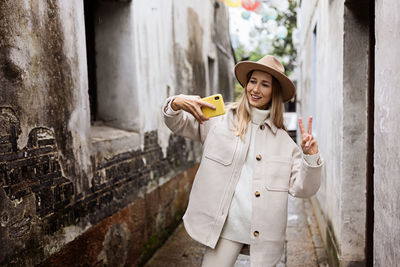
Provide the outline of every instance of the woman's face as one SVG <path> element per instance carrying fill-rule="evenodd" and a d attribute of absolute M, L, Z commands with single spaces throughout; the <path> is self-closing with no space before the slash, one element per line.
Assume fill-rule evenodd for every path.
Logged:
<path fill-rule="evenodd" d="M 259 109 L 266 109 L 266 108 L 272 97 L 272 76 L 266 72 L 260 71 L 254 71 L 252 74 L 246 87 L 246 92 L 250 105 Z"/>

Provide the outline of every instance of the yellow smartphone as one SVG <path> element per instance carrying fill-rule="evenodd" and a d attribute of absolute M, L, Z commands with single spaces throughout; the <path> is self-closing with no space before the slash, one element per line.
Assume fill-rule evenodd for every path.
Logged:
<path fill-rule="evenodd" d="M 217 94 L 207 97 L 201 99 L 204 101 L 213 104 L 216 108 L 214 111 L 213 109 L 206 107 L 202 107 L 202 111 L 204 115 L 208 118 L 217 116 L 225 114 L 225 108 L 223 98 L 221 94 Z"/>

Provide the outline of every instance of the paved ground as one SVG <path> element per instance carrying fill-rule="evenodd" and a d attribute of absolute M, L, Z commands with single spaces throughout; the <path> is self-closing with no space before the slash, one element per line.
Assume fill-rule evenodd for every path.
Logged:
<path fill-rule="evenodd" d="M 289 196 L 288 220 L 287 231 L 287 241 L 285 247 L 285 252 L 282 256 L 281 262 L 276 267 L 315 266 L 323 267 L 328 266 L 325 252 L 316 221 L 312 211 L 310 201 L 307 199 L 294 198 Z M 189 237 L 181 223 L 174 233 L 149 261 L 144 267 L 188 267 L 190 266 L 197 267 L 201 266 L 203 256 L 205 247 Z M 249 256 L 240 254 L 234 267 L 250 267 Z"/>

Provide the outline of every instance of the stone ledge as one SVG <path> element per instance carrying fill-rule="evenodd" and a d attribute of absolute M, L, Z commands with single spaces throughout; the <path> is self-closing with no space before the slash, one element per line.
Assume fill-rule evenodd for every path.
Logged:
<path fill-rule="evenodd" d="M 124 152 L 136 150 L 140 148 L 141 144 L 141 139 L 140 134 L 136 132 L 132 132 L 111 127 L 103 125 L 92 125 L 90 131 L 90 139 L 92 146 L 92 154 L 96 155 L 99 153 L 103 154 L 107 154 L 107 157 L 111 157 L 114 155 L 120 154 Z"/>

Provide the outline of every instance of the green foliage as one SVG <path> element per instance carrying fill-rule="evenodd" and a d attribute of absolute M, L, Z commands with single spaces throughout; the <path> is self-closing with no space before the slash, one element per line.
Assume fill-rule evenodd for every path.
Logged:
<path fill-rule="evenodd" d="M 249 55 L 249 60 L 253 61 L 257 61 L 263 57 L 264 55 L 259 47 L 257 47 L 255 51 L 251 51 Z"/>
<path fill-rule="evenodd" d="M 258 47 L 253 51 L 247 51 L 245 47 L 241 44 L 235 51 L 235 57 L 237 62 L 245 60 L 257 61 L 263 57 L 264 55 L 259 47 Z"/>
<path fill-rule="evenodd" d="M 237 62 L 244 60 L 245 56 L 246 58 L 248 53 L 245 48 L 242 44 L 239 47 L 238 46 L 234 52 L 235 56 Z"/>
<path fill-rule="evenodd" d="M 288 56 L 290 61 L 287 63 L 282 62 L 285 68 L 287 76 L 293 72 L 297 55 L 297 52 L 294 46 L 293 41 L 293 31 L 296 27 L 297 23 L 296 15 L 297 1 L 289 1 L 289 8 L 288 12 L 282 13 L 278 15 L 277 20 L 278 24 L 283 25 L 288 29 L 288 34 L 286 38 L 282 40 L 277 39 L 272 43 L 273 47 L 273 51 L 272 54 L 279 57 Z"/>

